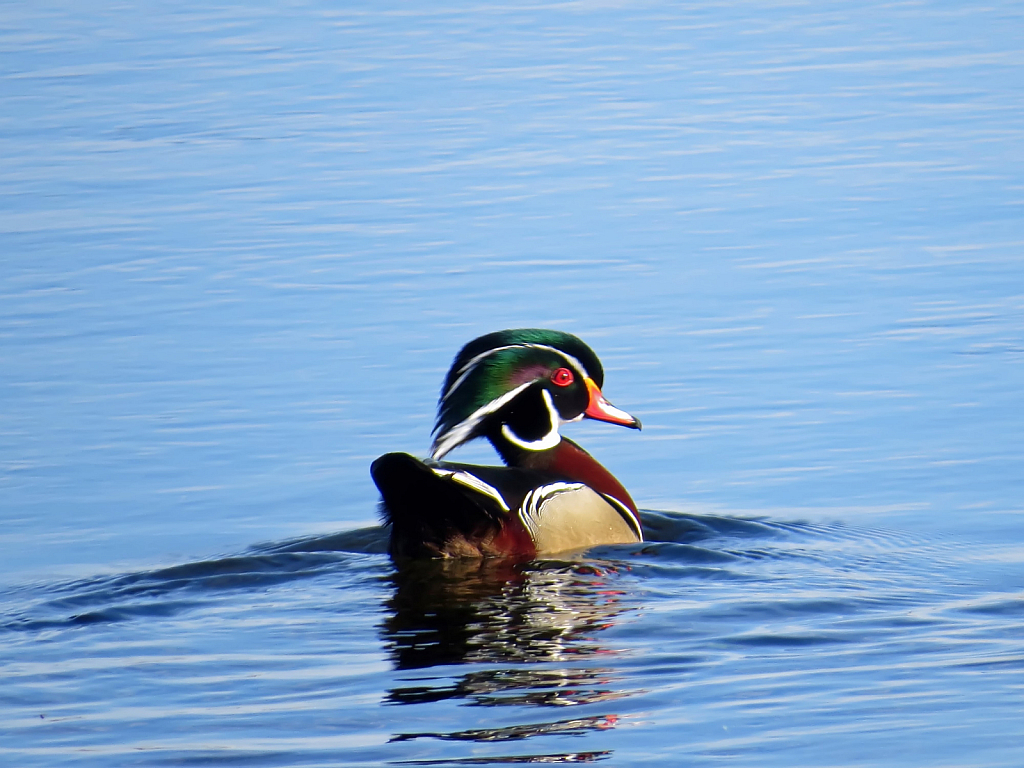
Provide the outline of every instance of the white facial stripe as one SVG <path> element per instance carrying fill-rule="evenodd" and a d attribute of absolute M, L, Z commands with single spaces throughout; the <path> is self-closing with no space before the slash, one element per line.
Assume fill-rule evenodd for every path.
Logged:
<path fill-rule="evenodd" d="M 535 382 L 526 382 L 483 406 L 475 411 L 467 418 L 436 438 L 432 447 L 432 458 L 439 459 L 463 442 L 468 439 L 475 427 L 488 415 L 498 410 L 513 399 L 520 393 Z"/>
<path fill-rule="evenodd" d="M 546 389 L 542 389 L 541 393 L 549 414 L 550 426 L 550 431 L 538 440 L 534 441 L 523 440 L 512 431 L 507 424 L 502 424 L 501 431 L 502 435 L 515 445 L 526 450 L 535 451 L 543 451 L 557 446 L 561 439 L 558 430 L 561 420 L 559 415 L 554 406 L 550 393 Z"/>
<path fill-rule="evenodd" d="M 442 396 L 441 401 L 444 402 L 462 383 L 476 365 L 490 355 L 503 350 L 510 349 L 520 345 L 507 345 L 488 350 L 475 356 L 469 361 L 459 370 L 457 379 L 447 391 Z"/>
<path fill-rule="evenodd" d="M 458 377 L 443 395 L 441 399 L 442 403 L 460 386 L 478 364 L 489 356 L 500 351 L 521 347 L 548 350 L 562 356 L 577 372 L 581 376 L 585 378 L 589 375 L 578 359 L 552 346 L 532 343 L 508 345 L 494 348 L 475 356 L 459 370 Z"/>

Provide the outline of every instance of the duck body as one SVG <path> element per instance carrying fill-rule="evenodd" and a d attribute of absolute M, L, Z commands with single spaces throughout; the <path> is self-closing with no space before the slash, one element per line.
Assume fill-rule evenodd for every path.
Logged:
<path fill-rule="evenodd" d="M 391 453 L 378 458 L 371 467 L 372 478 L 381 490 L 385 515 L 392 528 L 391 554 L 409 557 L 477 557 L 514 555 L 533 556 L 604 544 L 642 542 L 642 531 L 633 502 L 606 469 L 588 484 L 576 479 L 573 474 L 553 469 L 472 465 L 418 458 L 402 453 Z M 563 438 L 557 452 L 567 455 L 580 451 L 601 470 L 605 469 L 572 442 Z M 574 456 L 572 460 L 577 466 L 586 462 Z"/>
<path fill-rule="evenodd" d="M 560 425 L 586 417 L 640 429 L 639 421 L 608 403 L 599 390 L 604 375 L 596 355 L 577 337 L 555 331 L 520 329 L 489 334 L 466 345 L 453 362 L 442 391 L 431 458 L 422 460 L 405 453 L 389 453 L 372 462 L 371 475 L 382 496 L 381 513 L 391 530 L 390 551 L 393 557 L 449 557 L 534 556 L 600 545 L 644 541 L 635 503 L 615 477 L 579 445 L 559 435 Z M 441 460 L 454 447 L 477 437 L 488 438 L 507 466 L 478 466 Z"/>

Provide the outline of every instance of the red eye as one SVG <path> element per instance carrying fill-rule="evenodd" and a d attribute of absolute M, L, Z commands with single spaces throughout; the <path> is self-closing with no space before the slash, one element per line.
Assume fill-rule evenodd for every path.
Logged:
<path fill-rule="evenodd" d="M 568 369 L 563 367 L 556 370 L 552 373 L 550 379 L 557 386 L 562 387 L 566 387 L 570 385 L 574 382 L 574 374 Z"/>

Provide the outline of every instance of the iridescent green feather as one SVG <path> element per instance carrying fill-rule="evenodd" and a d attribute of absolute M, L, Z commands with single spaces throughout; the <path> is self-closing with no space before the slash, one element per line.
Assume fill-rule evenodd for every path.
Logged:
<path fill-rule="evenodd" d="M 543 378 L 552 370 L 566 364 L 566 359 L 557 350 L 570 356 L 599 387 L 603 384 L 603 369 L 594 352 L 576 336 L 558 331 L 539 329 L 513 329 L 488 334 L 468 343 L 456 357 L 445 379 L 434 432 L 439 439 L 490 403 L 533 379 Z M 475 432 L 467 432 L 459 443 L 476 436 Z"/>

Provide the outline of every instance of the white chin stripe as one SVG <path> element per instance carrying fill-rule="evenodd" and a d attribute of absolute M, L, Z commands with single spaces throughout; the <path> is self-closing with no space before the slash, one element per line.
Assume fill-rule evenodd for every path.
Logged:
<path fill-rule="evenodd" d="M 506 424 L 503 424 L 501 430 L 502 435 L 512 443 L 517 446 L 526 450 L 535 451 L 543 451 L 557 446 L 561 439 L 557 430 L 553 430 L 539 440 L 533 441 L 526 441 L 521 439 L 513 433 Z"/>
<path fill-rule="evenodd" d="M 513 444 L 526 450 L 535 451 L 547 450 L 558 445 L 561 439 L 558 429 L 561 419 L 553 403 L 552 398 L 547 389 L 542 389 L 541 393 L 548 412 L 550 427 L 550 431 L 538 440 L 532 441 L 523 440 L 511 430 L 507 424 L 502 424 L 501 434 Z"/>

